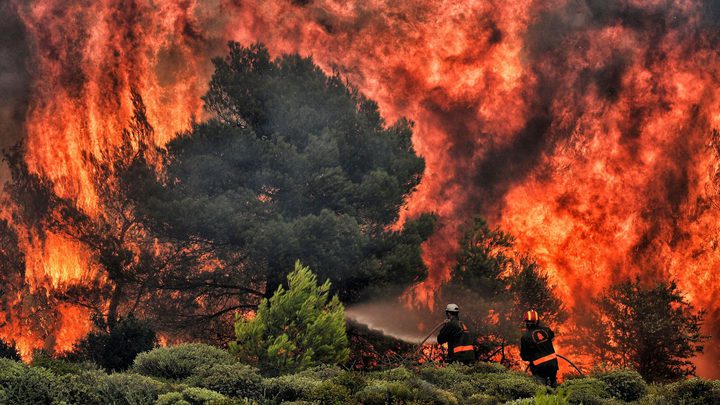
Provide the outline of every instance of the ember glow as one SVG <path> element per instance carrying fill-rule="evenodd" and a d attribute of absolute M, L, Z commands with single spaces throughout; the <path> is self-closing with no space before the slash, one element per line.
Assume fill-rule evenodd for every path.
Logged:
<path fill-rule="evenodd" d="M 428 163 L 423 182 L 407 203 L 406 218 L 428 210 L 438 213 L 443 226 L 427 244 L 423 254 L 432 274 L 410 295 L 422 304 L 449 275 L 460 224 L 479 213 L 517 237 L 518 245 L 540 259 L 570 307 L 615 281 L 637 275 L 645 279 L 673 277 L 697 307 L 708 309 L 707 333 L 718 337 L 720 280 L 718 156 L 711 143 L 713 129 L 720 128 L 719 7 L 708 1 L 570 0 L 536 1 L 333 1 L 329 0 L 205 1 L 16 1 L 14 8 L 25 26 L 31 58 L 32 93 L 25 123 L 30 168 L 51 178 L 62 195 L 75 197 L 89 213 L 101 213 L 81 154 L 99 155 L 114 146 L 131 113 L 130 90 L 135 87 L 144 97 L 160 146 L 202 114 L 200 98 L 211 73 L 209 57 L 222 55 L 224 41 L 264 42 L 274 55 L 290 51 L 312 56 L 326 70 L 336 69 L 377 102 L 389 123 L 403 115 L 415 120 L 415 147 Z M 93 278 L 92 265 L 80 249 L 53 235 L 27 238 L 28 276 L 52 289 Z M 700 375 L 720 376 L 719 354 L 710 343 L 698 363 Z M 75 339 L 83 325 L 63 320 L 58 338 Z M 25 352 L 38 344 L 35 336 L 19 343 Z M 6 326 L 3 336 L 18 336 Z"/>

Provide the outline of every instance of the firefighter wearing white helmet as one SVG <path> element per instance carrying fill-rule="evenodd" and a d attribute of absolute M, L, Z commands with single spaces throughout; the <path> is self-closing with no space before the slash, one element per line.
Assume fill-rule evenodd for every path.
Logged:
<path fill-rule="evenodd" d="M 455 304 L 447 304 L 445 312 L 447 320 L 438 334 L 437 339 L 439 344 L 447 343 L 448 347 L 448 351 L 447 362 L 459 362 L 469 364 L 475 362 L 476 357 L 471 334 L 469 330 L 465 324 L 459 320 L 459 306 Z"/>

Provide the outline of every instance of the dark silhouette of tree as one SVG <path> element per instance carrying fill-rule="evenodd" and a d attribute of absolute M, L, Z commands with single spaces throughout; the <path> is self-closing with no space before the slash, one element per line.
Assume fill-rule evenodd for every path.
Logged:
<path fill-rule="evenodd" d="M 705 311 L 696 312 L 693 306 L 686 301 L 682 293 L 674 282 L 643 283 L 638 280 L 621 282 L 606 289 L 595 301 L 598 313 L 587 320 L 576 333 L 577 336 L 595 336 L 595 339 L 581 339 L 579 343 L 591 355 L 600 356 L 607 365 L 632 368 L 638 371 L 648 382 L 663 382 L 675 380 L 694 374 L 695 366 L 690 359 L 703 351 L 702 342 L 707 338 L 700 333 Z"/>
<path fill-rule="evenodd" d="M 94 362 L 108 371 L 123 371 L 129 368 L 138 354 L 153 349 L 157 342 L 156 334 L 149 322 L 136 319 L 133 315 L 124 318 L 120 318 L 112 329 L 100 325 L 97 331 L 92 332 L 77 344 L 74 351 L 66 357 L 72 360 L 85 360 Z M 105 320 L 97 319 L 100 324 Z"/>
<path fill-rule="evenodd" d="M 269 296 L 283 281 L 288 270 L 298 258 L 313 269 L 321 279 L 330 278 L 334 289 L 345 301 L 357 298 L 370 285 L 407 284 L 424 277 L 426 270 L 420 258 L 419 246 L 432 232 L 435 218 L 424 216 L 407 222 L 403 229 L 391 230 L 406 197 L 419 183 L 424 167 L 424 161 L 416 155 L 411 142 L 412 124 L 404 119 L 387 127 L 374 102 L 365 98 L 336 75 L 328 76 L 308 58 L 288 54 L 272 61 L 264 47 L 256 45 L 246 48 L 231 42 L 229 56 L 214 60 L 215 69 L 205 101 L 207 110 L 217 116 L 167 144 L 166 178 L 154 188 L 145 188 L 138 196 L 146 221 L 156 233 L 181 240 L 201 240 L 214 247 L 224 261 L 230 253 L 245 271 L 259 276 L 265 281 L 263 291 Z"/>

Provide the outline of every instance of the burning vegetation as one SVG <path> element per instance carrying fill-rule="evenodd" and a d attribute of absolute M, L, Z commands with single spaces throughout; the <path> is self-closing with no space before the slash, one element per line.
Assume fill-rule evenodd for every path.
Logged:
<path fill-rule="evenodd" d="M 195 340 L 226 342 L 235 312 L 250 316 L 262 298 L 271 296 L 297 258 L 330 281 L 347 305 L 374 297 L 402 297 L 391 311 L 411 312 L 386 330 L 414 336 L 431 327 L 440 301 L 462 299 L 487 357 L 513 366 L 519 321 L 526 306 L 536 307 L 567 334 L 602 329 L 612 344 L 601 346 L 562 339 L 563 350 L 583 355 L 585 364 L 606 360 L 635 367 L 646 353 L 623 357 L 622 328 L 643 332 L 642 325 L 617 323 L 618 304 L 646 315 L 649 301 L 672 315 L 672 330 L 683 330 L 682 352 L 672 375 L 658 375 L 660 381 L 700 370 L 703 375 L 718 376 L 718 238 L 720 151 L 719 32 L 720 8 L 711 1 L 469 1 L 452 3 L 409 1 L 113 1 L 14 0 L 0 7 L 0 17 L 10 27 L 1 46 L 0 87 L 12 96 L 0 105 L 6 163 L 0 229 L 0 278 L 2 282 L 0 336 L 16 343 L 25 359 L 37 348 L 69 353 L 94 328 L 108 332 L 129 315 L 151 319 L 164 342 Z M 713 342 L 691 365 L 687 360 L 700 352 L 705 335 Z M 632 295 L 647 297 L 646 301 L 623 302 Z"/>

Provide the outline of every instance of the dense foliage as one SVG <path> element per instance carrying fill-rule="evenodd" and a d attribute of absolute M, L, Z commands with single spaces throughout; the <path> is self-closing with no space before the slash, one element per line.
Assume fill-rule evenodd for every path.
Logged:
<path fill-rule="evenodd" d="M 388 282 L 405 284 L 423 276 L 425 269 L 420 259 L 418 246 L 432 231 L 432 220 L 422 217 L 423 227 L 414 226 L 412 220 L 403 230 L 391 231 L 386 229 L 396 221 L 405 198 L 419 183 L 424 167 L 424 161 L 415 154 L 411 141 L 412 125 L 405 119 L 387 127 L 374 102 L 365 98 L 336 75 L 328 76 L 309 59 L 287 54 L 273 61 L 262 45 L 246 47 L 231 42 L 229 56 L 214 60 L 215 69 L 205 101 L 206 108 L 217 116 L 167 144 L 167 178 L 162 187 L 141 189 L 139 195 L 147 220 L 157 231 L 180 239 L 193 238 L 226 247 L 226 260 L 237 263 L 254 275 L 256 284 L 267 282 L 266 297 L 273 293 L 282 280 L 286 270 L 298 259 L 312 268 L 323 279 L 329 278 L 344 300 L 353 297 L 372 283 Z"/>
<path fill-rule="evenodd" d="M 301 265 L 299 261 L 295 263 L 295 269 L 287 277 L 288 289 L 280 286 L 270 299 L 263 299 L 254 317 L 247 319 L 238 314 L 235 325 L 236 341 L 231 344 L 231 349 L 241 360 L 255 364 L 267 371 L 283 373 L 301 370 L 319 364 L 343 364 L 348 358 L 349 352 L 345 321 L 345 311 L 337 296 L 330 297 L 330 281 L 318 285 L 317 276 L 307 267 Z"/>
<path fill-rule="evenodd" d="M 131 315 L 121 319 L 111 328 L 101 324 L 97 331 L 92 332 L 79 342 L 71 355 L 83 360 L 91 361 L 109 371 L 122 371 L 130 367 L 138 354 L 152 349 L 157 343 L 156 333 L 147 321 L 140 320 Z"/>
<path fill-rule="evenodd" d="M 0 404 L 60 404 L 75 405 L 116 404 L 149 405 L 171 404 L 175 405 L 200 404 L 279 404 L 283 402 L 301 402 L 327 404 L 361 403 L 366 404 L 493 404 L 500 403 L 523 404 L 618 404 L 626 403 L 649 404 L 667 403 L 702 404 L 716 403 L 720 398 L 720 382 L 694 378 L 669 385 L 648 386 L 629 370 L 616 370 L 586 378 L 576 378 L 566 381 L 556 391 L 537 385 L 529 375 L 511 371 L 497 364 L 479 363 L 473 366 L 428 364 L 409 368 L 403 367 L 374 372 L 349 371 L 336 366 L 315 367 L 298 373 L 266 378 L 249 366 L 234 362 L 217 365 L 211 363 L 217 359 L 217 352 L 205 347 L 191 352 L 198 361 L 206 354 L 205 362 L 193 361 L 182 378 L 166 379 L 157 373 L 153 376 L 127 372 L 109 374 L 70 363 L 61 369 L 75 370 L 64 375 L 37 366 L 27 366 L 11 360 L 0 359 Z M 190 364 L 185 360 L 188 354 L 187 346 L 175 351 L 171 346 L 164 353 L 164 363 Z"/>
<path fill-rule="evenodd" d="M 685 299 L 674 282 L 643 283 L 636 280 L 621 282 L 605 290 L 596 301 L 599 313 L 589 313 L 575 335 L 589 337 L 577 343 L 579 347 L 583 347 L 591 354 L 603 359 L 606 364 L 635 369 L 649 382 L 663 382 L 675 380 L 694 374 L 695 367 L 690 358 L 703 351 L 702 343 L 706 338 L 701 334 L 702 320 L 705 313 L 696 311 Z"/>

